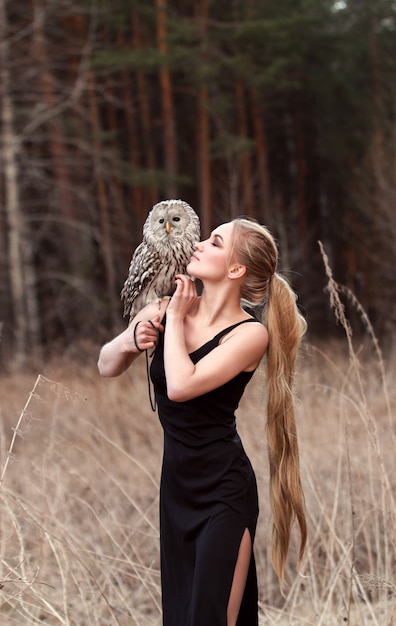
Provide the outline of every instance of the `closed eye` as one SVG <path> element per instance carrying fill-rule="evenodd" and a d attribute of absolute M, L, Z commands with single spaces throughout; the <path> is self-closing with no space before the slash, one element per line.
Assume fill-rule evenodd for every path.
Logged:
<path fill-rule="evenodd" d="M 214 234 L 211 243 L 212 246 L 219 247 L 223 244 L 223 240 L 221 236 L 216 234 Z"/>

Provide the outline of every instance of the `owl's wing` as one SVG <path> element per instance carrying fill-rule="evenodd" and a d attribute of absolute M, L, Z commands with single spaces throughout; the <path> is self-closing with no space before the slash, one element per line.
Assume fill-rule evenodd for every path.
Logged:
<path fill-rule="evenodd" d="M 124 303 L 124 318 L 128 315 L 136 298 L 149 287 L 161 266 L 161 260 L 157 250 L 153 247 L 143 241 L 136 249 L 132 258 L 129 268 L 128 276 L 121 292 L 121 298 Z"/>

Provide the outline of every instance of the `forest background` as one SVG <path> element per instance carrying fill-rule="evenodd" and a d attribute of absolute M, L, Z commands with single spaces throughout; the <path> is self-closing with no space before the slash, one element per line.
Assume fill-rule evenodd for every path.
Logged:
<path fill-rule="evenodd" d="M 161 622 L 158 522 L 158 492 L 162 447 L 162 428 L 150 409 L 144 356 L 122 377 L 101 380 L 95 366 L 100 345 L 125 326 L 120 295 L 133 251 L 141 239 L 143 222 L 154 203 L 169 197 L 186 199 L 200 215 L 203 238 L 217 224 L 244 213 L 268 225 L 279 243 L 282 269 L 299 295 L 299 305 L 309 324 L 296 381 L 298 430 L 310 536 L 300 576 L 296 576 L 296 545 L 294 540 L 287 568 L 286 598 L 282 598 L 271 564 L 263 373 L 258 371 L 241 402 L 238 427 L 257 475 L 261 509 L 255 543 L 260 595 L 260 626 L 394 626 L 396 622 L 396 555 L 395 396 L 396 354 L 391 345 L 396 323 L 396 211 L 396 0 L 111 0 L 0 0 L 0 622 L 5 625 L 158 626 Z"/>
<path fill-rule="evenodd" d="M 396 6 L 394 0 L 293 0 L 195 1 L 79 0 L 0 0 L 1 127 L 0 196 L 0 291 L 3 359 L 9 349 L 20 362 L 34 350 L 71 345 L 77 338 L 92 339 L 99 343 L 123 326 L 120 294 L 133 250 L 140 241 L 145 218 L 153 203 L 170 197 L 186 199 L 200 215 L 204 238 L 216 224 L 244 213 L 268 225 L 280 243 L 282 268 L 299 294 L 299 301 L 313 334 L 330 335 L 337 331 L 325 291 L 326 279 L 318 243 L 322 242 L 337 280 L 353 292 L 368 313 L 379 338 L 387 340 L 395 323 L 396 139 Z M 356 332 L 364 330 L 356 318 Z"/>

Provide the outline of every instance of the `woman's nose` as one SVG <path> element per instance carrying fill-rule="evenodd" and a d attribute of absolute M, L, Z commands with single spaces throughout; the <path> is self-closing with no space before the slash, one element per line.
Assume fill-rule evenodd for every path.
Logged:
<path fill-rule="evenodd" d="M 198 250 L 202 249 L 202 242 L 195 242 L 194 247 L 196 247 L 194 248 Z"/>

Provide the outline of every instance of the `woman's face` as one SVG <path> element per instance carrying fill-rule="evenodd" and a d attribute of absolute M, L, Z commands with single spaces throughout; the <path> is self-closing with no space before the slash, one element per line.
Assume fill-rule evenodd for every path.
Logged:
<path fill-rule="evenodd" d="M 221 280 L 227 275 L 232 251 L 233 241 L 233 232 L 234 226 L 232 222 L 220 225 L 212 232 L 210 237 L 206 240 L 195 244 L 195 251 L 187 267 L 187 273 L 202 280 L 206 279 Z"/>

